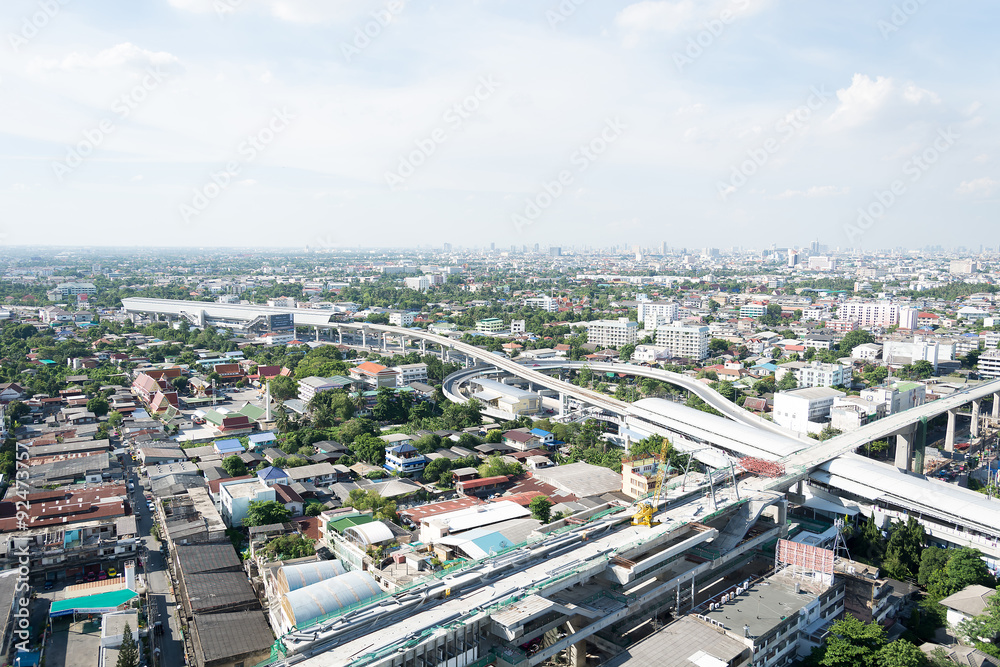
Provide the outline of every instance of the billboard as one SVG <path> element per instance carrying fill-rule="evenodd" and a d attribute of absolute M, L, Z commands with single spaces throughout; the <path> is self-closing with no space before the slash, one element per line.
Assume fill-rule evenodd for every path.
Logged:
<path fill-rule="evenodd" d="M 268 319 L 269 327 L 269 331 L 286 331 L 294 329 L 293 315 L 290 313 L 284 313 L 278 314 L 269 315 Z"/>
<path fill-rule="evenodd" d="M 778 565 L 791 566 L 797 570 L 832 576 L 834 571 L 835 552 L 829 549 L 825 549 L 802 543 L 783 539 L 778 542 L 776 560 Z"/>

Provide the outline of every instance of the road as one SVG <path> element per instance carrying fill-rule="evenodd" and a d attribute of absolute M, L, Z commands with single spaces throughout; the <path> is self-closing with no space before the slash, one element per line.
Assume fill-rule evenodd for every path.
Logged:
<path fill-rule="evenodd" d="M 151 532 L 154 521 L 143 494 L 139 469 L 128 459 L 126 477 L 135 487 L 131 494 L 133 510 L 136 516 L 141 541 L 140 550 L 140 559 L 148 587 L 151 605 L 150 614 L 150 627 L 157 621 L 163 621 L 163 635 L 152 634 L 153 647 L 161 650 L 159 665 L 171 667 L 188 664 L 182 638 L 180 619 L 176 607 L 176 600 L 173 594 L 167 561 L 161 551 L 161 543 L 152 536 Z"/>

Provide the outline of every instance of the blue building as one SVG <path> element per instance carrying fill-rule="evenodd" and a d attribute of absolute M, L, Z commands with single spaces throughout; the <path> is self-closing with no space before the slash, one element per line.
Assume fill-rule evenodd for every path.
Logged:
<path fill-rule="evenodd" d="M 407 441 L 401 443 L 388 445 L 385 450 L 385 469 L 392 473 L 404 476 L 418 475 L 424 468 L 427 462 L 426 458 L 412 445 Z"/>

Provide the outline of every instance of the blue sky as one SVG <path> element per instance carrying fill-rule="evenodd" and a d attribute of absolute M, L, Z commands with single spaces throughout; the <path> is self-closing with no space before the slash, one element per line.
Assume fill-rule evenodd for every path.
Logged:
<path fill-rule="evenodd" d="M 999 61 L 991 29 L 1000 17 L 997 3 L 930 0 L 804 3 L 759 0 L 401 2 L 357 0 L 150 0 L 138 3 L 7 0 L 2 21 L 0 195 L 0 239 L 15 244 L 255 245 L 333 247 L 439 244 L 555 245 L 636 243 L 702 247 L 803 245 L 816 238 L 833 247 L 997 245 L 998 141 L 996 117 Z"/>

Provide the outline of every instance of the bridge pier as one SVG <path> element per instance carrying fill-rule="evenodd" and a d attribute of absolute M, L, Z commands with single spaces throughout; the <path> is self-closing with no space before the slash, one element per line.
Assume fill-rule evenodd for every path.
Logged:
<path fill-rule="evenodd" d="M 972 400 L 972 419 L 970 427 L 970 437 L 975 438 L 979 437 L 980 426 L 981 404 L 981 400 Z"/>
<path fill-rule="evenodd" d="M 559 417 L 565 417 L 567 410 L 567 397 L 565 393 L 561 392 L 559 394 L 560 407 L 559 410 Z"/>
<path fill-rule="evenodd" d="M 387 351 L 387 335 L 384 333 L 382 333 L 381 338 L 382 346 L 382 350 L 383 352 Z"/>
<path fill-rule="evenodd" d="M 945 452 L 953 452 L 954 450 L 957 413 L 957 409 L 951 409 L 947 411 L 948 417 L 945 441 Z"/>
<path fill-rule="evenodd" d="M 426 354 L 426 342 L 423 338 L 420 341 L 420 347 L 421 353 L 422 355 Z"/>
<path fill-rule="evenodd" d="M 365 328 L 361 328 L 362 340 L 362 347 L 367 347 L 367 343 L 366 332 Z"/>
<path fill-rule="evenodd" d="M 993 396 L 992 411 L 991 416 L 995 419 L 1000 419 L 1000 393 L 994 393 Z"/>
<path fill-rule="evenodd" d="M 315 342 L 319 342 L 320 338 L 320 328 L 317 326 L 314 327 L 315 335 Z"/>
<path fill-rule="evenodd" d="M 337 326 L 336 332 L 337 330 L 338 340 L 338 344 L 342 345 L 343 343 L 343 332 L 341 328 Z"/>
<path fill-rule="evenodd" d="M 913 470 L 913 460 L 916 429 L 916 424 L 914 424 L 896 434 L 895 467 L 907 471 Z"/>

